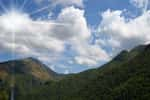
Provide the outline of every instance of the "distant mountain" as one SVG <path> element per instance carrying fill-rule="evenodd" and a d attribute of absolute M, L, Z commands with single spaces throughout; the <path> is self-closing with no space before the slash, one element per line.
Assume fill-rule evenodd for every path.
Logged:
<path fill-rule="evenodd" d="M 9 64 L 15 63 L 15 73 L 19 73 L 15 77 L 15 87 L 14 85 L 15 93 L 15 100 L 149 100 L 150 96 L 150 45 L 141 45 L 136 47 L 130 51 L 122 51 L 108 63 L 100 67 L 95 69 L 89 70 L 76 74 L 72 74 L 64 76 L 61 80 L 55 80 L 55 77 L 59 75 L 49 69 L 36 59 L 29 58 L 22 60 L 11 61 L 0 64 L 0 72 L 1 72 L 0 76 L 2 77 L 0 83 L 1 88 L 0 89 L 0 100 L 8 100 L 10 92 L 9 81 L 7 82 L 3 81 L 3 77 L 7 78 L 13 69 L 9 68 Z M 24 68 L 19 68 L 22 66 Z M 9 80 L 9 76 L 8 79 Z"/>
<path fill-rule="evenodd" d="M 13 74 L 17 74 L 30 75 L 35 78 L 41 80 L 51 80 L 58 76 L 58 74 L 53 71 L 45 65 L 38 60 L 33 58 L 26 58 L 24 59 L 9 61 L 1 63 L 0 64 L 0 72 L 3 72 L 2 77 L 7 76 L 8 74 L 12 75 Z"/>

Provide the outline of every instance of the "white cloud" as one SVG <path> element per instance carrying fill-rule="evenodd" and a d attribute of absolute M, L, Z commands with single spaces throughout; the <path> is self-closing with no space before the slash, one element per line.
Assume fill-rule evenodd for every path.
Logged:
<path fill-rule="evenodd" d="M 11 52 L 15 53 L 16 56 L 22 57 L 31 56 L 39 58 L 43 60 L 42 58 L 53 59 L 50 57 L 55 56 L 60 54 L 64 51 L 65 47 L 64 48 L 65 43 L 64 42 L 51 36 L 52 32 L 51 31 L 52 27 L 55 27 L 63 24 L 56 23 L 51 21 L 44 21 L 32 20 L 27 14 L 23 14 L 18 12 L 13 11 L 13 12 L 6 13 L 0 16 L 0 30 L 1 28 L 0 37 L 0 41 L 1 49 L 0 53 L 8 52 L 12 53 Z M 54 60 L 56 60 L 55 58 Z"/>
<path fill-rule="evenodd" d="M 86 42 L 77 40 L 76 42 L 75 40 L 74 46 L 75 44 L 74 48 L 78 53 L 79 55 L 75 57 L 75 61 L 80 64 L 86 64 L 90 66 L 96 65 L 100 63 L 100 62 L 104 62 L 109 60 L 110 59 L 108 55 L 105 50 L 101 49 L 102 48 L 97 45 L 91 45 Z"/>
<path fill-rule="evenodd" d="M 54 34 L 56 35 L 60 38 L 58 39 L 68 40 L 70 44 L 72 47 L 72 49 L 76 51 L 77 55 L 75 58 L 75 61 L 80 64 L 85 64 L 90 66 L 98 64 L 101 61 L 107 61 L 109 58 L 106 52 L 98 46 L 97 45 L 93 45 L 89 44 L 89 38 L 91 37 L 91 33 L 87 25 L 86 19 L 84 17 L 84 11 L 79 9 L 75 9 L 74 7 L 71 7 L 64 9 L 60 15 L 58 17 L 58 22 L 64 23 L 68 23 L 69 25 L 64 28 L 64 27 L 58 31 L 59 34 Z M 65 33 L 66 35 L 64 36 L 60 34 L 61 32 Z M 70 37 L 66 39 L 66 36 L 68 36 Z M 80 60 L 83 59 L 82 61 Z M 85 58 L 87 59 L 84 59 Z"/>
<path fill-rule="evenodd" d="M 0 18 L 1 26 L 0 24 L 1 31 L 0 36 L 2 45 L 3 44 L 7 44 L 3 46 L 5 47 L 3 48 L 8 49 L 13 49 L 17 51 L 15 52 L 22 51 L 20 52 L 27 51 L 23 53 L 29 53 L 33 54 L 37 53 L 36 51 L 40 50 L 45 51 L 46 49 L 51 51 L 52 52 L 62 52 L 64 49 L 64 44 L 62 41 L 54 39 L 55 38 L 48 36 L 53 33 L 50 31 L 52 27 L 53 27 L 52 22 L 40 21 L 35 21 L 30 18 L 30 17 L 25 14 L 21 14 L 17 12 L 11 12 L 7 14 L 3 14 Z M 13 42 L 14 40 L 15 44 L 13 44 Z M 20 49 L 22 50 L 17 50 Z"/>
<path fill-rule="evenodd" d="M 20 13 L 15 11 L 3 14 L 0 17 L 0 30 L 1 28 L 0 37 L 0 45 L 1 53 L 6 52 L 10 52 L 14 51 L 17 56 L 30 56 L 37 57 L 43 61 L 45 61 L 48 63 L 57 63 L 58 60 L 64 57 L 63 52 L 65 52 L 65 45 L 67 44 L 71 45 L 71 47 L 74 52 L 74 60 L 76 60 L 76 63 L 87 65 L 92 65 L 94 66 L 99 63 L 99 61 L 107 60 L 109 58 L 106 52 L 98 46 L 89 44 L 89 38 L 91 37 L 91 33 L 88 27 L 86 20 L 84 16 L 84 10 L 79 9 L 74 7 L 67 7 L 62 10 L 56 19 L 57 20 L 34 20 L 27 14 Z M 79 59 L 83 58 L 83 60 L 82 61 Z M 68 62 L 67 60 L 66 63 Z"/>
<path fill-rule="evenodd" d="M 81 38 L 85 39 L 89 38 L 91 33 L 90 32 L 88 28 L 86 20 L 84 16 L 84 10 L 79 9 L 72 6 L 73 7 L 68 7 L 63 9 L 59 15 L 57 19 L 57 22 L 67 24 L 64 26 L 58 26 L 53 28 L 53 29 L 55 33 L 54 35 L 53 33 L 53 36 L 62 40 L 66 40 L 76 38 Z"/>
<path fill-rule="evenodd" d="M 102 20 L 99 26 L 100 35 L 99 33 L 99 35 L 107 37 L 107 39 L 102 39 L 100 40 L 100 44 L 102 44 L 108 47 L 110 46 L 115 51 L 112 53 L 119 53 L 117 52 L 123 49 L 130 49 L 137 45 L 142 44 L 150 43 L 150 11 L 147 11 L 141 15 L 133 19 L 128 19 L 123 16 L 122 16 L 124 12 L 119 10 L 114 11 L 108 10 L 102 14 Z"/>

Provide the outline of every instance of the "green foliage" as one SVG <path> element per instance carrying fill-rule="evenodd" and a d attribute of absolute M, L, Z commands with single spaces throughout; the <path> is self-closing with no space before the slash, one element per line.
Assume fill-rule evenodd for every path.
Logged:
<path fill-rule="evenodd" d="M 0 100 L 8 100 L 9 97 L 7 91 L 0 91 Z"/>

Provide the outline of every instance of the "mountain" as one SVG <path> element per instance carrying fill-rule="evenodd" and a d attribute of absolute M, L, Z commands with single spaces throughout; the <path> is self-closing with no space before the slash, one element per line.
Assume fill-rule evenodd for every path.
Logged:
<path fill-rule="evenodd" d="M 34 86 L 39 86 L 49 80 L 57 80 L 60 76 L 61 75 L 53 71 L 45 65 L 38 60 L 33 58 L 24 58 L 26 59 L 21 59 L 17 60 L 9 61 L 1 63 L 0 64 L 0 100 L 8 100 L 10 96 L 10 92 L 13 86 L 15 89 L 15 95 L 25 94 L 24 93 L 24 91 L 29 91 Z"/>
<path fill-rule="evenodd" d="M 0 74 L 2 75 L 0 75 L 0 76 L 5 77 L 9 74 L 14 74 L 12 73 L 16 74 L 29 75 L 35 78 L 35 79 L 44 80 L 51 80 L 58 76 L 58 74 L 53 71 L 45 65 L 36 59 L 32 58 L 24 58 L 26 59 L 17 60 L 9 61 L 1 63 L 0 64 L 0 72 L 5 72 Z"/>
<path fill-rule="evenodd" d="M 40 64 L 42 63 L 34 59 L 27 59 L 23 60 L 11 61 L 0 64 L 1 65 L 5 66 L 14 63 L 19 66 L 25 63 L 25 65 L 23 69 L 21 67 L 21 69 L 16 66 L 18 68 L 15 68 L 15 72 L 19 73 L 15 76 L 15 80 L 16 82 L 14 87 L 15 93 L 15 100 L 149 100 L 150 96 L 150 45 L 140 45 L 129 51 L 123 51 L 119 53 L 116 57 L 106 64 L 98 68 L 90 70 L 85 71 L 77 74 L 73 74 L 67 75 L 60 80 L 55 80 L 55 78 L 50 78 L 53 76 L 53 77 L 57 76 L 57 73 L 50 74 L 52 70 L 48 71 L 42 70 L 41 69 L 45 68 Z M 8 100 L 9 96 L 9 92 L 10 90 L 8 82 L 4 82 L 0 81 L 2 89 L 0 87 L 0 100 Z M 41 83 L 42 76 L 46 75 L 37 74 L 39 70 L 37 72 L 30 69 L 35 68 L 40 65 L 41 68 L 40 68 L 40 72 L 47 72 L 51 77 L 45 79 L 49 79 L 48 80 Z M 11 68 L 4 67 L 0 67 L 1 68 L 0 72 L 3 73 L 0 77 L 7 77 L 7 74 L 4 74 L 9 72 Z M 34 74 L 32 73 L 35 72 Z"/>

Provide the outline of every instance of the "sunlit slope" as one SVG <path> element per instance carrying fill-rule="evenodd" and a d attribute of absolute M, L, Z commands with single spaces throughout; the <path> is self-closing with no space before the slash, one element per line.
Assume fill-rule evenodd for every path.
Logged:
<path fill-rule="evenodd" d="M 4 63 L 0 63 L 0 71 L 5 73 L 3 74 L 2 75 L 3 77 L 7 75 L 8 74 L 12 75 L 16 74 L 14 75 L 20 74 L 27 75 L 31 75 L 31 76 L 40 80 L 47 80 L 54 79 L 55 76 L 57 76 L 57 74 L 51 70 L 45 65 L 43 64 L 39 61 L 33 58 L 27 58 L 25 59 L 17 60 L 5 62 Z M 0 75 L 1 76 L 1 73 Z"/>

